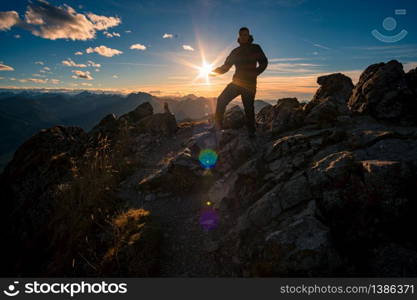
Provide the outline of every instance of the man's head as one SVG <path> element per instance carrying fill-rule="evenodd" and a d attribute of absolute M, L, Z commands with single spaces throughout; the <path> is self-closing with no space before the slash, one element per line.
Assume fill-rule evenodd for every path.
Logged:
<path fill-rule="evenodd" d="M 239 33 L 238 42 L 242 44 L 250 43 L 253 39 L 251 35 L 250 34 L 249 29 L 246 27 L 242 27 L 239 29 Z"/>

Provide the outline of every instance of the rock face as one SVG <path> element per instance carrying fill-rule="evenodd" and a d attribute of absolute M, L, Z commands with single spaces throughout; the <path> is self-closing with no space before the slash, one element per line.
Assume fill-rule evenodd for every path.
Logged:
<path fill-rule="evenodd" d="M 288 224 L 280 230 L 273 232 L 266 237 L 264 247 L 261 251 L 260 261 L 255 264 L 255 272 L 262 276 L 281 274 L 285 276 L 293 276 L 297 274 L 304 275 L 314 274 L 331 275 L 342 263 L 339 255 L 333 245 L 332 245 L 329 228 L 312 216 L 306 216 Z"/>
<path fill-rule="evenodd" d="M 309 112 L 316 106 L 323 102 L 324 99 L 330 97 L 339 104 L 346 104 L 350 97 L 352 93 L 353 85 L 352 80 L 348 77 L 340 73 L 336 73 L 330 75 L 322 76 L 317 79 L 317 82 L 320 86 L 313 98 L 306 106 L 305 111 Z"/>
<path fill-rule="evenodd" d="M 138 122 L 137 127 L 137 133 L 144 132 L 159 135 L 157 134 L 167 135 L 165 136 L 173 135 L 177 131 L 177 127 L 176 120 L 174 115 L 169 113 L 159 113 L 145 117 Z"/>
<path fill-rule="evenodd" d="M 279 133 L 293 129 L 302 126 L 303 122 L 304 113 L 300 104 L 296 98 L 284 98 L 278 100 L 276 105 L 272 106 L 267 106 L 262 109 L 257 115 L 256 119 L 259 124 L 261 129 L 265 131 L 270 131 L 275 133 Z"/>
<path fill-rule="evenodd" d="M 417 121 L 417 95 L 415 92 L 415 70 L 410 71 L 408 75 L 404 73 L 402 64 L 395 60 L 385 63 L 380 63 L 369 66 L 362 74 L 349 100 L 348 105 L 353 112 L 364 114 L 368 114 L 379 120 L 389 121 L 405 125 L 415 125 Z"/>
<path fill-rule="evenodd" d="M 169 163 L 156 172 L 139 182 L 139 187 L 142 189 L 157 192 L 172 192 L 180 194 L 183 193 L 188 192 L 194 188 L 198 180 L 202 175 L 202 170 L 197 159 L 192 157 L 190 149 L 186 148 L 185 150 L 169 161 Z"/>
<path fill-rule="evenodd" d="M 341 74 L 332 74 L 318 78 L 320 87 L 310 103 L 303 105 L 294 98 L 279 99 L 276 105 L 263 107 L 256 116 L 260 128 L 255 139 L 249 139 L 243 127 L 244 115 L 241 109 L 233 108 L 226 113 L 227 129 L 213 134 L 202 121 L 178 125 L 171 114 L 154 114 L 147 103 L 123 117 L 107 116 L 88 134 L 78 128 L 56 127 L 43 131 L 22 145 L 1 176 L 0 184 L 8 200 L 2 204 L 3 239 L 11 245 L 6 256 L 14 258 L 7 268 L 9 274 L 74 274 L 74 266 L 62 266 L 58 263 L 63 255 L 69 261 L 72 253 L 88 249 L 94 268 L 80 257 L 74 263 L 80 275 L 157 276 L 161 269 L 175 270 L 180 265 L 182 276 L 203 263 L 212 276 L 317 276 L 321 277 L 416 276 L 417 256 L 417 236 L 411 232 L 417 225 L 417 204 L 415 193 L 417 178 L 417 125 L 413 124 L 416 89 L 416 69 L 405 74 L 397 61 L 368 66 L 354 88 L 349 78 Z M 106 179 L 112 172 L 106 167 L 96 169 L 103 161 L 91 159 L 91 147 L 100 141 L 100 136 L 111 143 L 104 153 L 118 153 L 119 147 L 131 140 L 136 141 L 138 151 L 121 157 L 129 161 L 145 152 L 144 160 L 134 166 L 135 173 L 122 178 L 124 182 L 132 182 L 131 190 L 125 191 L 127 185 L 111 185 Z M 204 234 L 214 239 L 201 248 L 202 240 L 190 237 L 199 229 L 195 220 L 203 210 L 210 212 L 213 222 Z M 78 193 L 80 181 L 92 191 L 98 188 L 97 181 L 74 168 L 81 165 L 94 167 L 94 177 L 100 177 L 105 183 L 102 193 L 88 197 Z M 120 201 L 113 198 L 97 202 L 116 188 L 135 195 L 124 199 L 121 207 L 116 205 Z M 150 164 L 152 152 L 158 152 L 156 140 L 170 150 Z M 49 248 L 42 254 L 42 244 L 54 245 L 60 240 L 60 247 Z M 67 223 L 73 211 L 82 212 L 81 217 Z M 172 264 L 171 256 L 182 258 L 178 265 Z M 68 253 L 66 239 L 72 240 L 72 252 Z M 66 202 L 56 195 L 73 195 Z M 203 160 L 200 156 L 205 150 L 210 154 Z M 153 219 L 153 214 L 161 218 L 170 216 L 167 220 Z M 150 206 L 149 213 L 137 207 Z M 120 174 L 125 164 L 114 173 Z M 102 217 L 112 213 L 112 219 Z M 166 236 L 166 231 L 176 236 Z"/>
<path fill-rule="evenodd" d="M 237 129 L 242 127 L 245 123 L 245 117 L 244 113 L 241 108 L 237 105 L 236 105 L 231 108 L 225 112 L 223 123 L 223 128 L 226 129 Z"/>
<path fill-rule="evenodd" d="M 340 73 L 319 77 L 317 81 L 320 87 L 310 102 L 305 106 L 304 110 L 306 113 L 306 122 L 313 124 L 328 123 L 335 122 L 338 116 L 349 114 L 348 113 L 347 101 L 352 93 L 353 85 L 352 80 L 348 77 Z"/>
<path fill-rule="evenodd" d="M 126 119 L 130 122 L 134 123 L 139 121 L 144 118 L 153 115 L 153 109 L 152 105 L 148 102 L 145 102 L 137 107 L 136 109 L 122 116 L 121 115 L 121 119 Z"/>
<path fill-rule="evenodd" d="M 85 154 L 88 136 L 81 128 L 57 126 L 41 131 L 25 142 L 16 152 L 12 160 L 1 175 L 0 179 L 1 189 L 4 199 L 9 200 L 2 203 L 2 220 L 5 225 L 2 229 L 2 234 L 9 243 L 6 253 L 10 259 L 4 265 L 15 264 L 17 273 L 24 268 L 26 272 L 35 272 L 40 268 L 43 252 L 47 249 L 32 249 L 29 260 L 26 252 L 28 245 L 41 245 L 48 240 L 48 225 L 57 204 L 56 199 L 61 189 L 76 176 L 77 160 Z"/>

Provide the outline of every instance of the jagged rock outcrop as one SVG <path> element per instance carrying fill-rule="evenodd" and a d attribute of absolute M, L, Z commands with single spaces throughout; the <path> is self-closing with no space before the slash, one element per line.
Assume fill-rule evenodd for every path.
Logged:
<path fill-rule="evenodd" d="M 363 114 L 368 114 L 379 120 L 383 120 L 405 125 L 413 125 L 417 124 L 417 95 L 415 92 L 415 75 L 413 69 L 407 76 L 404 72 L 402 64 L 395 60 L 385 63 L 380 63 L 369 66 L 361 75 L 359 81 L 355 87 L 348 103 L 351 110 L 356 113 Z"/>
<path fill-rule="evenodd" d="M 108 115 L 101 120 L 99 124 L 92 129 L 90 133 L 95 134 L 101 133 L 103 135 L 116 139 L 122 135 L 134 134 L 137 135 L 142 133 L 146 133 L 160 135 L 173 135 L 177 130 L 177 123 L 174 115 L 170 113 L 158 113 L 154 114 L 152 105 L 148 102 L 146 102 L 141 104 L 134 110 L 118 118 L 113 114 Z"/>
<path fill-rule="evenodd" d="M 346 104 L 352 94 L 352 90 L 354 86 L 351 79 L 343 74 L 339 73 L 318 77 L 317 82 L 320 86 L 310 102 L 307 103 L 305 110 L 308 113 L 316 106 L 324 102 L 326 98 L 331 97 L 334 102 L 338 104 Z"/>
<path fill-rule="evenodd" d="M 256 117 L 256 121 L 257 121 L 261 130 L 268 131 L 275 133 L 279 133 L 300 127 L 303 123 L 304 113 L 301 105 L 296 98 L 284 98 L 278 100 L 276 105 L 272 106 L 267 106 L 260 110 Z"/>
<path fill-rule="evenodd" d="M 125 119 L 132 123 L 138 122 L 139 121 L 146 117 L 153 115 L 153 109 L 152 105 L 148 102 L 145 102 L 137 107 L 136 109 L 120 117 L 121 119 Z"/>
<path fill-rule="evenodd" d="M 335 122 L 340 115 L 347 115 L 349 111 L 347 106 L 347 102 L 352 93 L 353 85 L 352 80 L 348 77 L 340 73 L 328 75 L 319 77 L 317 82 L 320 86 L 316 93 L 311 101 L 307 103 L 303 110 L 306 112 L 306 123 L 315 124 L 328 123 Z"/>

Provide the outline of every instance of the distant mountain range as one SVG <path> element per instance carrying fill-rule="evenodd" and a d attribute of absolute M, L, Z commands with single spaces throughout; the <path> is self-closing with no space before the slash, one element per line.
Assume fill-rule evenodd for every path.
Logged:
<path fill-rule="evenodd" d="M 156 112 L 163 112 L 164 102 L 168 103 L 169 108 L 178 121 L 185 120 L 200 120 L 208 117 L 215 111 L 216 99 L 212 98 L 199 97 L 192 94 L 180 97 L 159 97 L 143 92 L 131 93 L 127 95 L 83 91 L 75 94 L 64 91 L 51 92 L 28 90 L 18 92 L 4 89 L 0 91 L 0 171 L 10 161 L 14 152 L 21 143 L 41 129 L 51 127 L 56 125 L 79 126 L 88 131 L 106 115 L 112 113 L 119 116 L 133 110 L 139 105 L 145 102 L 150 102 Z M 269 103 L 257 99 L 254 107 L 256 112 Z M 242 105 L 239 100 L 235 100 L 230 105 Z"/>

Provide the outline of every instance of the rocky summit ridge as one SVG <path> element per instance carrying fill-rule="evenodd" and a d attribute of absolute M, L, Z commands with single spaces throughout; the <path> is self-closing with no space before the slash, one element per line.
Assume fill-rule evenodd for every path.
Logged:
<path fill-rule="evenodd" d="M 237 106 L 230 108 L 225 114 L 225 129 L 217 133 L 210 132 L 208 121 L 177 122 L 171 113 L 154 113 L 149 102 L 122 116 L 108 115 L 88 133 L 77 127 L 58 126 L 40 131 L 20 146 L 0 177 L 2 204 L 3 275 L 16 276 L 172 276 L 176 277 L 339 276 L 417 276 L 417 238 L 413 231 L 417 224 L 417 203 L 415 193 L 417 178 L 417 69 L 405 73 L 401 63 L 394 60 L 368 66 L 355 86 L 350 78 L 340 73 L 319 77 L 317 81 L 320 86 L 310 103 L 302 104 L 295 98 L 285 98 L 264 107 L 257 114 L 257 138 L 248 139 L 244 126 L 244 112 Z"/>

